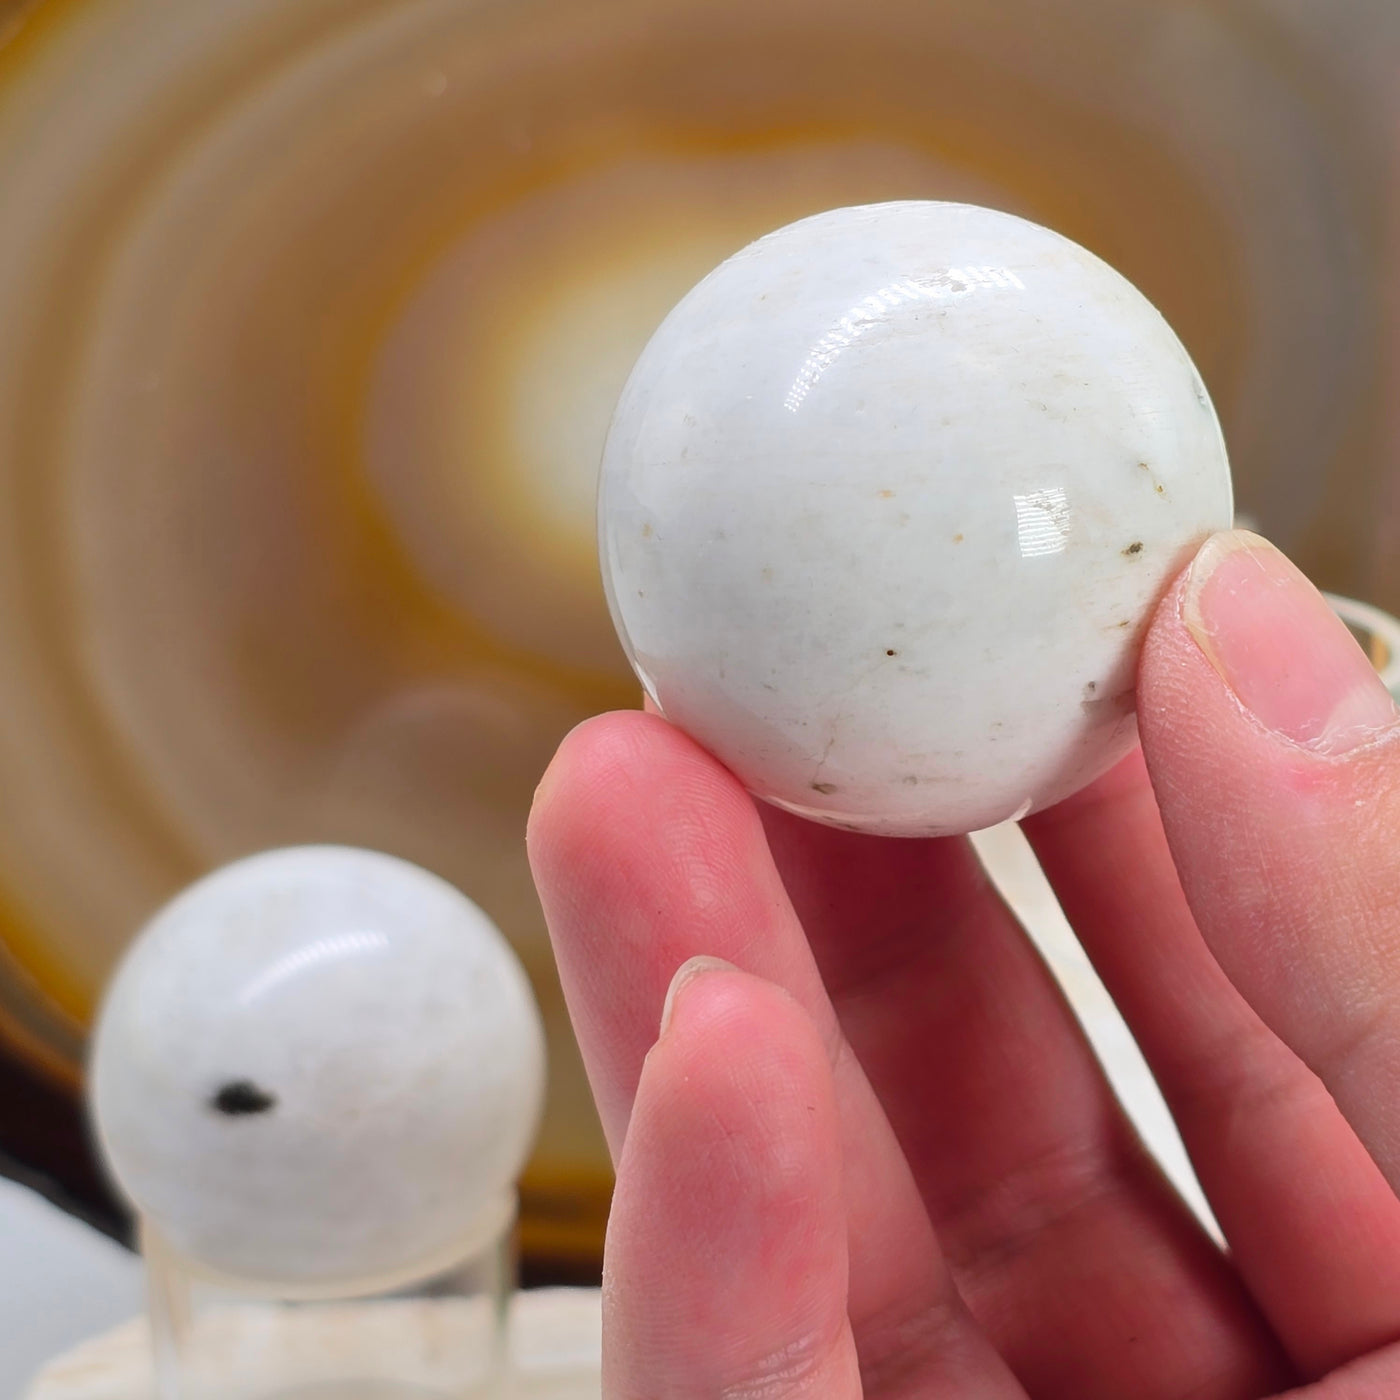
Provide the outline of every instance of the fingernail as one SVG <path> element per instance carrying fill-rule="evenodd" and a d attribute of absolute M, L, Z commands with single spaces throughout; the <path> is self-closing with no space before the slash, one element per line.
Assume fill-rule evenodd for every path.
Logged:
<path fill-rule="evenodd" d="M 721 959 L 707 956 L 696 956 L 683 963 L 673 976 L 664 1001 L 660 1022 L 659 1034 L 664 1036 L 670 1024 L 677 998 L 686 985 L 706 973 L 737 970 L 734 965 Z"/>
<path fill-rule="evenodd" d="M 1264 726 L 1294 742 L 1320 752 L 1338 754 L 1359 746 L 1396 721 L 1397 707 L 1353 636 L 1306 577 L 1268 541 L 1247 531 L 1229 531 L 1210 538 L 1189 569 L 1180 604 L 1184 623 L 1210 662 L 1239 700 Z"/>

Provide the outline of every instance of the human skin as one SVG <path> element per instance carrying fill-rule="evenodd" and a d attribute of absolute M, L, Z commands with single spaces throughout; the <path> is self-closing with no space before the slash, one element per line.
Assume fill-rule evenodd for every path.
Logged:
<path fill-rule="evenodd" d="M 1152 1066 L 1229 1246 L 1222 1251 L 1171 1189 L 1127 1122 L 1061 993 L 963 839 L 897 840 L 834 831 L 755 804 L 726 770 L 659 716 L 632 712 L 596 717 L 568 735 L 537 794 L 528 843 L 570 1010 L 619 1175 L 604 1264 L 604 1392 L 609 1400 L 687 1400 L 691 1397 L 1225 1400 L 1296 1394 L 1316 1400 L 1377 1400 L 1400 1392 L 1400 716 L 1364 656 L 1303 575 L 1258 537 L 1233 532 L 1212 538 L 1160 604 L 1146 639 L 1137 682 L 1142 749 L 1083 792 L 1023 825 L 1076 931 Z"/>

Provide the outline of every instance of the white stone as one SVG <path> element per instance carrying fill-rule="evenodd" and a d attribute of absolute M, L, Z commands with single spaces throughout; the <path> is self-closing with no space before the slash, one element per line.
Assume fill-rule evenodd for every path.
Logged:
<path fill-rule="evenodd" d="M 95 1034 L 90 1086 L 100 1141 L 118 1182 L 168 1245 L 204 1271 L 291 1288 L 336 1288 L 415 1276 L 452 1259 L 480 1229 L 497 1226 L 537 1128 L 544 1078 L 544 1035 L 526 975 L 506 941 L 476 906 L 442 879 L 383 854 L 337 847 L 308 847 L 266 853 L 235 863 L 198 882 L 158 914 L 131 948 L 108 991 Z"/>
<path fill-rule="evenodd" d="M 1223 438 L 1206 389 L 1181 343 L 1151 304 L 1107 264 L 1055 233 L 1010 215 L 965 205 L 909 202 L 836 210 L 795 223 L 747 247 L 702 281 L 665 320 L 637 362 L 614 415 L 600 481 L 600 557 L 614 619 L 641 682 L 663 713 L 710 750 L 760 797 L 819 821 L 897 836 L 976 830 L 1054 803 L 1087 783 L 1132 747 L 1135 662 L 1150 609 L 1202 539 L 1232 522 L 1231 486 Z"/>

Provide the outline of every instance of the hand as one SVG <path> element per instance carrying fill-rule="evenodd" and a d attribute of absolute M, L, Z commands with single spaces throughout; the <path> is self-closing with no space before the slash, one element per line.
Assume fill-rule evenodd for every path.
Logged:
<path fill-rule="evenodd" d="M 845 834 L 758 807 L 719 764 L 654 714 L 603 715 L 569 735 L 538 792 L 529 845 L 573 1020 L 618 1171 L 605 1268 L 604 1389 L 610 1400 L 1064 1397 L 1069 1400 L 1243 1400 L 1301 1388 L 1313 1400 L 1378 1400 L 1400 1394 L 1400 720 L 1358 647 L 1298 571 L 1255 536 L 1212 539 L 1157 611 L 1140 668 L 1138 713 L 1143 750 L 1076 797 L 1023 823 L 1070 919 L 1155 1072 L 1230 1247 L 1223 1253 L 1186 1209 L 1136 1138 L 1057 987 L 962 839 L 898 841 Z"/>

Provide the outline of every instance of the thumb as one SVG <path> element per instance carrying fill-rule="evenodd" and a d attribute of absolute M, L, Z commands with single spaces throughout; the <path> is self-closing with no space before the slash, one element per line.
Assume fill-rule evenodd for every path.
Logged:
<path fill-rule="evenodd" d="M 1267 541 L 1246 532 L 1228 532 L 1210 539 L 1159 609 L 1146 641 L 1139 679 L 1139 716 L 1143 745 L 1175 861 L 1196 921 L 1222 968 L 1269 1026 L 1319 1075 L 1390 1181 L 1400 1188 L 1400 729 L 1396 706 L 1347 629 L 1305 577 Z"/>

